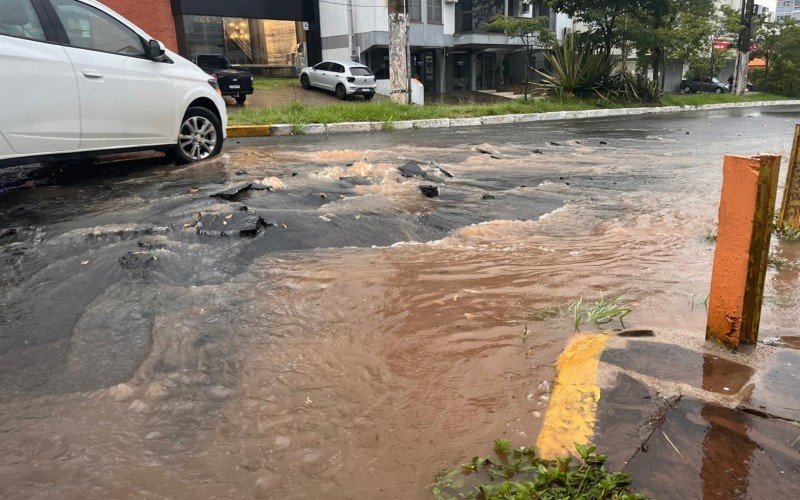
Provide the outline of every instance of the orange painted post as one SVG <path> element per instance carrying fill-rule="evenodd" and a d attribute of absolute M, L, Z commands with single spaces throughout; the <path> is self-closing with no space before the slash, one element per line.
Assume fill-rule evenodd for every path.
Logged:
<path fill-rule="evenodd" d="M 761 156 L 750 158 L 726 155 L 724 165 L 724 176 L 719 216 L 719 227 L 713 268 L 708 310 L 707 339 L 715 339 L 732 348 L 738 347 L 740 343 L 753 344 L 757 343 L 777 190 L 781 156 Z"/>
<path fill-rule="evenodd" d="M 796 125 L 794 140 L 789 162 L 783 201 L 778 222 L 778 228 L 781 230 L 787 226 L 796 229 L 800 229 L 800 125 Z"/>

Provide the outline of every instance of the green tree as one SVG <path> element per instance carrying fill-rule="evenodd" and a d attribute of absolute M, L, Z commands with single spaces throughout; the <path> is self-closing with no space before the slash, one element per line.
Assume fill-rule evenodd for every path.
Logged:
<path fill-rule="evenodd" d="M 636 12 L 629 15 L 625 22 L 626 30 L 625 38 L 630 39 L 639 56 L 639 66 L 646 70 L 652 66 L 654 80 L 658 83 L 660 88 L 664 88 L 666 63 L 668 59 L 688 59 L 696 55 L 713 28 L 710 19 L 714 16 L 715 9 L 714 0 L 651 0 Z"/>
<path fill-rule="evenodd" d="M 536 47 L 551 48 L 555 43 L 556 39 L 555 35 L 549 28 L 549 21 L 548 17 L 530 18 L 521 18 L 498 15 L 490 22 L 484 26 L 485 31 L 496 32 L 501 32 L 511 39 L 518 39 L 523 43 L 526 53 L 525 84 L 524 99 L 528 100 L 528 90 L 530 79 L 530 71 L 532 55 Z"/>
<path fill-rule="evenodd" d="M 795 96 L 800 95 L 800 25 L 794 22 L 788 22 L 781 28 L 779 39 L 776 44 L 772 62 L 771 77 L 766 90 L 789 96 Z"/>
<path fill-rule="evenodd" d="M 548 0 L 547 4 L 556 10 L 568 14 L 576 20 L 587 24 L 592 35 L 600 39 L 604 55 L 609 58 L 615 46 L 623 46 L 625 41 L 622 36 L 621 24 L 627 15 L 640 12 L 651 0 Z"/>
<path fill-rule="evenodd" d="M 760 25 L 755 33 L 755 49 L 752 54 L 756 58 L 763 59 L 765 63 L 762 74 L 762 80 L 759 87 L 763 90 L 767 88 L 769 80 L 770 72 L 776 60 L 780 55 L 778 51 L 781 45 L 782 37 L 782 31 L 788 24 L 784 22 L 779 23 L 764 23 Z"/>
<path fill-rule="evenodd" d="M 714 78 L 723 70 L 728 60 L 734 59 L 734 45 L 730 43 L 741 29 L 740 13 L 728 6 L 723 6 L 720 10 L 714 13 L 708 20 L 707 25 L 700 27 L 704 36 L 697 52 L 689 56 L 689 76 L 698 77 Z M 719 48 L 719 44 L 729 43 L 728 48 Z"/>

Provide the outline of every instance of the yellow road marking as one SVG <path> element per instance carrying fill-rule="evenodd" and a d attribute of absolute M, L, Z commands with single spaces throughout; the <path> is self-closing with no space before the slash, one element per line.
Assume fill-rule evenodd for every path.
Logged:
<path fill-rule="evenodd" d="M 545 416 L 544 425 L 536 443 L 543 457 L 552 458 L 575 452 L 574 443 L 585 444 L 590 442 L 593 436 L 596 419 L 597 404 L 600 398 L 600 390 L 598 386 L 598 378 L 599 358 L 606 345 L 607 334 L 579 334 L 571 340 L 556 362 L 556 377 L 548 408 Z"/>

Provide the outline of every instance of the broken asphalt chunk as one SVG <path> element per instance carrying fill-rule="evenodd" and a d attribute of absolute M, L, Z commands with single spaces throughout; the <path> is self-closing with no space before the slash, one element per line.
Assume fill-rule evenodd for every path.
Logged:
<path fill-rule="evenodd" d="M 420 185 L 419 188 L 423 195 L 430 198 L 434 198 L 439 196 L 439 188 L 435 186 L 429 185 Z"/>
<path fill-rule="evenodd" d="M 229 201 L 237 201 L 243 195 L 249 191 L 254 190 L 258 191 L 263 190 L 272 191 L 273 187 L 258 183 L 246 183 L 237 185 L 223 191 L 221 191 L 211 195 L 211 197 L 220 198 Z"/>
<path fill-rule="evenodd" d="M 435 162 L 433 162 L 429 165 L 433 168 L 435 168 L 439 170 L 445 177 L 450 178 L 454 178 L 454 175 Z"/>
<path fill-rule="evenodd" d="M 198 235 L 221 236 L 255 236 L 260 230 L 268 225 L 261 216 L 254 212 L 238 210 L 230 213 L 208 214 L 201 214 L 196 223 L 195 228 Z"/>
<path fill-rule="evenodd" d="M 118 259 L 121 266 L 126 269 L 135 270 L 143 269 L 149 267 L 156 259 L 153 255 L 148 252 L 131 252 L 129 251 Z"/>
<path fill-rule="evenodd" d="M 411 161 L 400 167 L 398 169 L 403 177 L 409 178 L 414 177 L 418 177 L 427 178 L 427 174 L 421 168 L 418 163 Z"/>

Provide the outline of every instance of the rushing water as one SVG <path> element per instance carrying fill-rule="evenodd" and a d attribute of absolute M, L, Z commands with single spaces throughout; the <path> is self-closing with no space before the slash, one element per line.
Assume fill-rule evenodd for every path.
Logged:
<path fill-rule="evenodd" d="M 787 152 L 796 111 L 767 113 L 742 113 L 435 132 L 415 132 L 329 139 L 297 139 L 231 148 L 218 160 L 178 170 L 154 158 L 74 167 L 26 167 L 3 172 L 6 190 L 0 197 L 0 229 L 16 229 L 0 239 L 0 498 L 127 497 L 423 498 L 436 472 L 487 451 L 495 438 L 505 436 L 522 445 L 534 442 L 548 401 L 545 381 L 552 381 L 554 361 L 573 329 L 562 311 L 575 298 L 623 295 L 635 308 L 632 326 L 703 332 L 713 247 L 701 237 L 714 226 L 724 153 Z M 762 336 L 796 338 L 798 271 L 791 267 L 770 271 Z M 254 237 L 197 235 L 197 212 L 229 214 L 245 205 L 269 224 Z M 410 159 L 419 162 L 432 178 L 405 178 L 396 170 Z M 220 198 L 211 196 L 234 186 L 254 182 L 273 187 Z M 776 243 L 776 252 L 800 262 L 798 246 Z M 418 185 L 439 185 L 440 198 L 424 198 Z"/>

